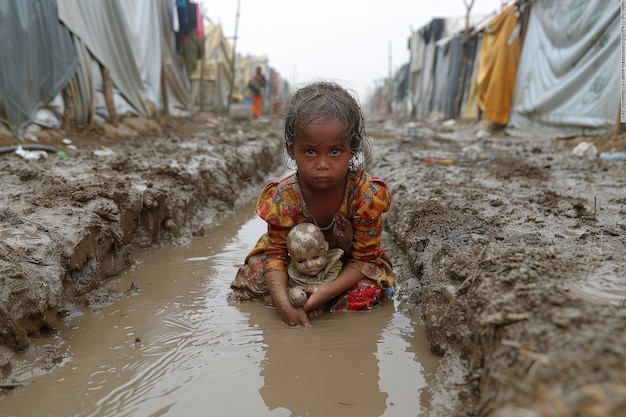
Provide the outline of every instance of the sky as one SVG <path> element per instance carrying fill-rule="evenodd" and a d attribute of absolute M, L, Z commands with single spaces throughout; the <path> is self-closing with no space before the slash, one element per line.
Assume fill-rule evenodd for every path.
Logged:
<path fill-rule="evenodd" d="M 201 0 L 205 13 L 213 23 L 221 23 L 224 35 L 232 42 L 236 32 L 236 51 L 243 55 L 266 55 L 269 65 L 293 86 L 320 79 L 337 81 L 356 92 L 362 102 L 373 92 L 375 85 L 409 61 L 408 40 L 412 33 L 437 17 L 465 17 L 467 9 L 465 3 L 472 0 L 317 0 L 313 1 L 295 0 Z M 479 16 L 493 14 L 502 9 L 503 0 L 473 0 L 471 16 Z"/>

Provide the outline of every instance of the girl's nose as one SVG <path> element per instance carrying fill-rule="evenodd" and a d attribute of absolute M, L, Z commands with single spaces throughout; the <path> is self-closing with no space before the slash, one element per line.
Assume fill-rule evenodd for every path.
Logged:
<path fill-rule="evenodd" d="M 329 158 L 326 156 L 321 156 L 318 158 L 318 162 L 317 165 L 318 169 L 327 169 L 329 166 Z"/>

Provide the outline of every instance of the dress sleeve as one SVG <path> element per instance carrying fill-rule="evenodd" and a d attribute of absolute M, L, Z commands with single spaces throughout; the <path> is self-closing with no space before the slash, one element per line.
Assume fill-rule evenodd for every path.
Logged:
<path fill-rule="evenodd" d="M 289 191 L 282 188 L 279 183 L 273 182 L 265 186 L 261 193 L 257 202 L 256 212 L 268 225 L 265 251 L 264 266 L 264 273 L 277 270 L 287 273 L 288 255 L 286 244 L 286 237 L 288 232 L 295 224 L 293 217 L 293 198 L 289 198 Z"/>
<path fill-rule="evenodd" d="M 393 277 L 386 278 L 390 270 L 390 265 L 387 257 L 381 245 L 383 222 L 382 214 L 388 211 L 391 203 L 391 195 L 387 186 L 384 182 L 374 177 L 368 176 L 357 184 L 351 203 L 353 211 L 352 221 L 353 235 L 353 243 L 350 266 L 360 271 L 366 276 L 377 281 L 382 286 L 393 285 Z"/>

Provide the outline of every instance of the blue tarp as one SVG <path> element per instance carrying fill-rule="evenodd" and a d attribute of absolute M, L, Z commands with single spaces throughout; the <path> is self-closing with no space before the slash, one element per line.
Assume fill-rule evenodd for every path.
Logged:
<path fill-rule="evenodd" d="M 0 0 L 0 37 L 3 41 L 2 56 L 0 60 L 0 114 L 4 114 L 9 122 L 22 129 L 33 120 L 38 109 L 54 98 L 68 82 L 76 70 L 78 63 L 78 58 L 69 31 L 58 21 L 56 0 L 32 0 L 26 1 Z"/>

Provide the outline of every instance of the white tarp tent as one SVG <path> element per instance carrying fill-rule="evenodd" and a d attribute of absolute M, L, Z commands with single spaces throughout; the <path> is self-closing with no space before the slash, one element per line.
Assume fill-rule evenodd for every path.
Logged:
<path fill-rule="evenodd" d="M 92 123 L 99 112 L 106 121 L 108 116 L 102 92 L 103 84 L 100 65 L 109 71 L 114 89 L 114 106 L 119 115 L 128 112 L 149 117 L 167 101 L 168 114 L 190 108 L 190 93 L 189 82 L 178 61 L 175 39 L 175 24 L 179 17 L 175 13 L 176 0 L 118 0 L 96 1 L 64 0 L 35 0 L 24 2 L 0 0 L 0 34 L 5 44 L 0 65 L 0 121 L 19 134 L 33 123 L 55 128 L 61 125 L 59 120 L 66 102 L 72 103 L 74 113 L 71 121 L 83 126 Z M 67 100 L 60 99 L 62 92 L 72 96 Z"/>
<path fill-rule="evenodd" d="M 81 44 L 101 63 L 110 71 L 113 82 L 124 98 L 138 114 L 150 117 L 152 112 L 147 106 L 148 101 L 156 105 L 160 102 L 162 69 L 166 79 L 165 83 L 173 96 L 170 100 L 180 103 L 184 109 L 190 103 L 188 82 L 177 65 L 173 39 L 168 39 L 166 33 L 173 33 L 171 24 L 167 27 L 165 22 L 173 18 L 166 13 L 170 10 L 169 1 L 135 0 L 129 2 L 122 0 L 87 2 L 79 0 L 57 0 L 59 18 L 75 36 L 77 47 Z M 81 65 L 83 70 L 89 71 L 90 65 L 86 54 L 82 54 Z M 98 70 L 93 73 L 98 76 Z"/>
<path fill-rule="evenodd" d="M 616 0 L 582 0 L 575 3 L 539 0 L 532 4 L 529 22 L 518 67 L 512 107 L 507 128 L 508 133 L 519 136 L 546 135 L 565 138 L 580 135 L 594 135 L 606 133 L 614 128 L 619 108 L 620 92 L 620 2 Z"/>

